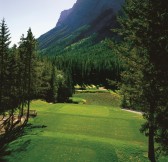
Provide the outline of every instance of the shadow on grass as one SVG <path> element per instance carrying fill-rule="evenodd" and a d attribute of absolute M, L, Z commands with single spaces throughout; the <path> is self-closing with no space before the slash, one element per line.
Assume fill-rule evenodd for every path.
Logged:
<path fill-rule="evenodd" d="M 7 159 L 6 161 L 5 157 L 10 155 L 14 152 L 18 152 L 27 151 L 27 148 L 31 142 L 31 140 L 30 139 L 25 141 L 26 142 L 21 143 L 17 148 L 18 149 L 13 150 L 9 150 L 8 145 L 10 143 L 24 136 L 29 134 L 30 135 L 36 135 L 43 130 L 42 129 L 42 128 L 46 128 L 48 126 L 42 125 L 34 125 L 29 123 L 23 126 L 20 126 L 5 134 L 0 136 L 0 162 L 7 162 Z"/>

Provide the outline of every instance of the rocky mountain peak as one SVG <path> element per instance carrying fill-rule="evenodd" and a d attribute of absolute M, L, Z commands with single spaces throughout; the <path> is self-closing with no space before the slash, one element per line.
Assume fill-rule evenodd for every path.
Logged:
<path fill-rule="evenodd" d="M 109 9 L 112 9 L 115 13 L 119 11 L 117 10 L 120 10 L 122 5 L 124 2 L 124 0 L 77 0 L 77 1 L 71 9 L 63 11 L 61 14 L 60 18 L 56 26 L 67 26 L 74 29 L 79 27 L 83 25 L 87 25 L 97 18 L 100 14 Z"/>
<path fill-rule="evenodd" d="M 56 27 L 59 27 L 62 23 L 63 25 L 64 20 L 69 16 L 72 11 L 72 7 L 71 9 L 65 10 L 61 12 L 60 17 L 56 25 Z"/>
<path fill-rule="evenodd" d="M 50 48 L 50 49 L 55 48 L 57 44 L 60 44 L 60 42 L 66 39 L 70 39 L 71 37 L 71 41 L 66 41 L 66 43 L 74 42 L 78 40 L 93 34 L 93 33 L 97 33 L 99 34 L 99 38 L 97 39 L 101 39 L 105 37 L 110 35 L 112 29 L 117 27 L 117 23 L 116 16 L 118 12 L 121 8 L 125 0 L 77 0 L 77 1 L 73 6 L 71 9 L 66 10 L 62 11 L 59 19 L 55 27 L 46 33 L 39 37 L 38 42 L 39 40 L 39 45 L 41 49 L 45 49 Z"/>

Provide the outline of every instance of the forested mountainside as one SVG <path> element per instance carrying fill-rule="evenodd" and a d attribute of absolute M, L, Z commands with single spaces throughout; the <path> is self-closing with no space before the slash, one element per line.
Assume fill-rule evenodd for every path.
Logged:
<path fill-rule="evenodd" d="M 78 0 L 71 9 L 62 12 L 60 18 L 57 23 L 55 28 L 44 34 L 38 39 L 39 43 L 40 50 L 42 55 L 48 56 L 54 58 L 55 64 L 57 68 L 61 70 L 68 71 L 73 80 L 73 84 L 102 84 L 108 86 L 108 80 L 113 80 L 118 81 L 120 77 L 120 72 L 121 68 L 120 63 L 118 59 L 114 53 L 108 46 L 108 38 L 118 40 L 119 38 L 116 33 L 112 32 L 112 29 L 118 28 L 119 26 L 117 19 L 117 15 L 121 13 L 121 9 L 124 2 L 124 0 L 93 0 L 95 1 L 87 0 Z"/>
<path fill-rule="evenodd" d="M 124 0 L 93 0 L 95 1 L 87 0 L 77 0 L 77 1 L 71 9 L 63 11 L 56 25 L 53 29 L 39 37 L 38 42 L 39 40 L 39 46 L 42 51 L 43 49 L 43 53 L 49 55 L 59 55 L 62 50 L 63 49 L 68 46 L 72 44 L 82 40 L 84 38 L 86 38 L 95 33 L 97 33 L 98 34 L 95 40 L 94 39 L 95 43 L 98 41 L 102 40 L 103 38 L 115 35 L 115 34 L 110 31 L 111 29 L 115 28 L 119 25 L 118 24 L 116 20 L 116 16 L 121 8 L 121 7 L 124 2 Z"/>

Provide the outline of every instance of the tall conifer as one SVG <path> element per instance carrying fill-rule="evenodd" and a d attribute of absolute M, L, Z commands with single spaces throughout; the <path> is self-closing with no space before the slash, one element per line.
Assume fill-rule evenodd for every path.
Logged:
<path fill-rule="evenodd" d="M 127 0 L 126 5 L 124 9 L 125 13 L 125 17 L 121 18 L 120 21 L 122 28 L 119 33 L 124 36 L 124 40 L 129 44 L 130 51 L 134 51 L 130 53 L 130 59 L 132 62 L 132 58 L 136 58 L 129 68 L 133 69 L 134 81 L 138 84 L 132 88 L 136 90 L 142 89 L 138 95 L 139 102 L 143 108 L 144 113 L 144 117 L 146 120 L 146 124 L 144 124 L 141 130 L 148 136 L 148 157 L 151 162 L 155 162 L 155 141 L 159 143 L 161 150 L 168 153 L 168 125 L 163 123 L 168 123 L 167 113 L 168 115 L 168 101 L 167 97 L 168 91 L 167 84 L 168 86 L 168 65 L 166 60 L 168 60 L 168 52 L 167 48 L 168 40 L 168 26 L 166 22 L 168 18 L 168 4 L 163 0 L 144 0 L 140 1 L 136 0 Z M 133 57 L 134 54 L 137 57 Z"/>
<path fill-rule="evenodd" d="M 29 117 L 30 106 L 30 102 L 33 98 L 35 91 L 34 93 L 35 85 L 36 73 L 35 69 L 36 67 L 36 60 L 37 62 L 36 57 L 37 59 L 36 54 L 36 41 L 30 28 L 29 29 L 27 32 L 27 36 L 25 40 L 26 53 L 25 52 L 27 61 L 26 63 L 27 67 L 27 74 L 26 76 L 28 80 L 27 81 L 27 102 L 28 106 L 27 113 L 27 121 Z"/>
<path fill-rule="evenodd" d="M 6 107 L 6 101 L 8 97 L 8 93 L 10 93 L 6 90 L 8 89 L 7 84 L 8 65 L 9 57 L 9 50 L 10 38 L 10 34 L 7 26 L 4 19 L 3 19 L 0 25 L 0 112 L 4 112 Z"/>

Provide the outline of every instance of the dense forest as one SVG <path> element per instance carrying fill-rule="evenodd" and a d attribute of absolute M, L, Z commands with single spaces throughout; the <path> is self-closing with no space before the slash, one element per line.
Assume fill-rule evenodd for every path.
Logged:
<path fill-rule="evenodd" d="M 120 81 L 120 73 L 122 70 L 122 66 L 121 62 L 113 49 L 108 45 L 111 41 L 107 39 L 95 44 L 93 42 L 95 38 L 95 36 L 91 36 L 90 38 L 84 39 L 77 43 L 75 43 L 65 49 L 63 55 L 60 55 L 53 58 L 54 62 L 58 69 L 60 69 L 64 71 L 68 70 L 72 78 L 74 85 L 77 84 L 81 85 L 88 84 L 88 85 L 92 84 L 105 86 L 107 88 L 116 89 L 117 87 L 118 86 L 109 84 L 109 80 L 112 80 L 116 82 L 116 83 Z"/>
<path fill-rule="evenodd" d="M 27 36 L 22 35 L 20 39 L 19 46 L 14 45 L 12 48 L 9 47 L 10 43 L 10 34 L 7 26 L 4 19 L 3 19 L 0 26 L 0 80 L 0 114 L 3 114 L 2 121 L 6 116 L 8 117 L 5 121 L 5 126 L 3 122 L 1 126 L 5 128 L 5 132 L 11 131 L 15 126 L 19 122 L 21 122 L 22 117 L 25 117 L 25 124 L 28 122 L 30 109 L 30 102 L 35 99 L 42 99 L 52 103 L 61 102 L 66 102 L 72 94 L 72 90 L 71 81 L 63 71 L 57 70 L 52 61 L 43 58 L 38 54 L 37 49 L 37 42 L 32 33 L 31 28 L 27 32 Z M 16 117 L 15 115 L 14 115 L 16 111 L 19 111 L 17 122 L 13 123 Z"/>
<path fill-rule="evenodd" d="M 43 38 L 36 40 L 30 28 L 26 37 L 22 34 L 18 47 L 15 45 L 11 48 L 9 47 L 10 43 L 10 33 L 4 19 L 2 21 L 0 27 L 0 113 L 4 118 L 8 113 L 8 119 L 5 124 L 6 132 L 11 131 L 16 123 L 13 123 L 15 111 L 19 111 L 19 118 L 18 122 L 21 122 L 22 117 L 26 114 L 25 125 L 29 120 L 30 102 L 35 99 L 41 99 L 51 103 L 64 102 L 68 102 L 74 91 L 74 86 L 77 84 L 84 88 L 87 85 L 93 84 L 97 86 L 103 86 L 108 89 L 119 91 L 122 98 L 122 107 L 137 110 L 143 112 L 145 122 L 139 130 L 148 137 L 148 157 L 151 162 L 156 162 L 156 152 L 166 155 L 168 154 L 168 100 L 166 97 L 168 94 L 168 66 L 167 62 L 168 58 L 168 26 L 166 21 L 168 20 L 168 5 L 166 1 L 160 0 L 153 1 L 149 0 L 126 0 L 123 10 L 116 16 L 113 13 L 111 18 L 115 19 L 115 23 L 109 24 L 97 31 L 91 32 L 97 22 L 96 18 L 90 26 L 83 26 L 60 39 L 46 49 L 48 43 L 38 46 L 38 42 Z M 108 14 L 111 9 L 102 13 L 99 18 Z M 62 35 L 67 28 L 62 28 L 58 37 Z M 46 41 L 51 45 L 50 36 Z M 157 151 L 155 151 L 156 147 L 155 143 L 157 143 Z"/>

